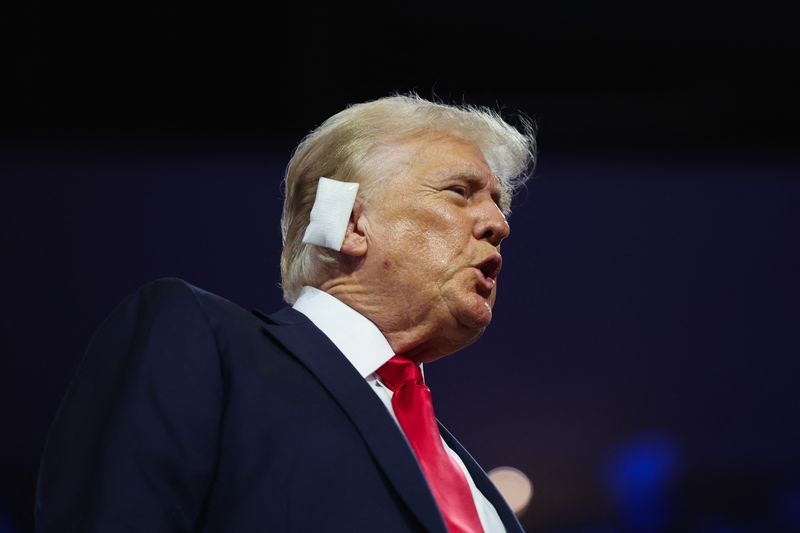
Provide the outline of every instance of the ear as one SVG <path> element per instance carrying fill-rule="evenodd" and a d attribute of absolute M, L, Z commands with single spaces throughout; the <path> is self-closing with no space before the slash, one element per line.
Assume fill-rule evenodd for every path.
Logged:
<path fill-rule="evenodd" d="M 354 257 L 362 257 L 366 254 L 368 246 L 365 230 L 365 219 L 363 215 L 363 204 L 357 199 L 352 210 L 340 252 L 346 255 Z"/>

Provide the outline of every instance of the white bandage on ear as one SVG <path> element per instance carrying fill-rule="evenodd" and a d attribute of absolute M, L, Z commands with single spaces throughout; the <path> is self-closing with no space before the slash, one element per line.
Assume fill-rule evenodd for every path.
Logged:
<path fill-rule="evenodd" d="M 310 221 L 302 240 L 303 243 L 316 245 L 340 251 L 342 246 L 350 217 L 359 187 L 359 183 L 344 182 L 321 177 L 318 182 L 315 201 L 310 214 Z"/>

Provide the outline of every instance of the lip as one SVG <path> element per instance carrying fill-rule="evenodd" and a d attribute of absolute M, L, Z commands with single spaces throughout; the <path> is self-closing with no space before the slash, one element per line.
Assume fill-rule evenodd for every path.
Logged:
<path fill-rule="evenodd" d="M 477 264 L 473 266 L 479 274 L 480 280 L 482 284 L 485 288 L 490 289 L 495 285 L 497 277 L 502 267 L 502 256 L 498 253 L 494 253 L 489 256 Z"/>

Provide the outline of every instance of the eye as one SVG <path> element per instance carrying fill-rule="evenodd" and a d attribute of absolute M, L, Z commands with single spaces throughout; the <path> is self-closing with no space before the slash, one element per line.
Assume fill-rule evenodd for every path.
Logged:
<path fill-rule="evenodd" d="M 459 185 L 455 185 L 450 187 L 449 188 L 448 186 L 447 191 L 453 192 L 457 194 L 462 197 L 466 197 L 468 193 L 467 188 L 463 186 Z"/>

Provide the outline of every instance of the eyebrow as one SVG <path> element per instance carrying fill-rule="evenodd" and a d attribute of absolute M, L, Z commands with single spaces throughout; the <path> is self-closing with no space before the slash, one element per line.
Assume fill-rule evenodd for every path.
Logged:
<path fill-rule="evenodd" d="M 483 183 L 485 176 L 469 171 L 461 171 L 453 174 L 453 177 L 461 178 L 465 180 L 474 187 L 476 187 Z M 497 206 L 501 208 L 502 193 L 498 177 L 498 182 L 497 186 L 492 188 L 491 193 L 491 197 Z"/>

